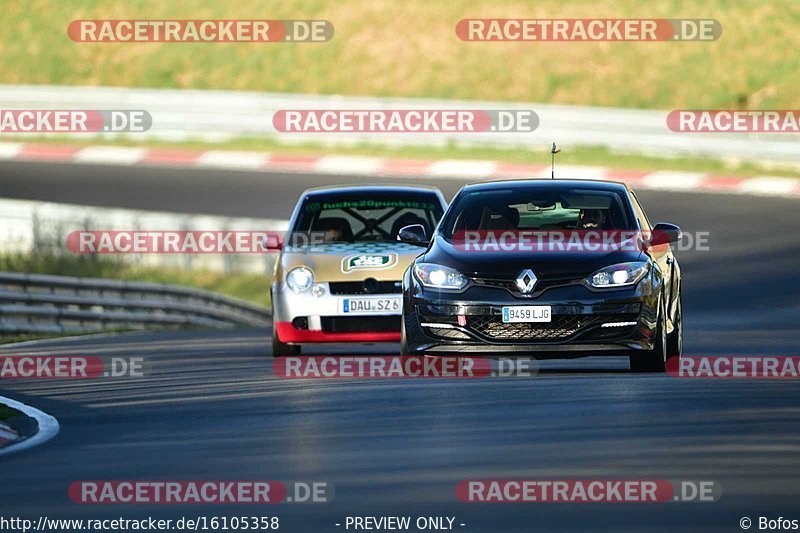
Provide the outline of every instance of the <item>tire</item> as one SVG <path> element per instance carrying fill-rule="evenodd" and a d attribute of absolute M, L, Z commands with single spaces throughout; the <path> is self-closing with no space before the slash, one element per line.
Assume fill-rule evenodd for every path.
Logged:
<path fill-rule="evenodd" d="M 666 316 L 665 305 L 662 298 L 658 320 L 655 343 L 653 349 L 640 352 L 630 355 L 629 359 L 631 372 L 643 373 L 663 373 L 666 369 L 667 349 L 666 326 L 665 328 Z"/>
<path fill-rule="evenodd" d="M 682 298 L 679 293 L 673 331 L 667 335 L 667 357 L 678 357 L 682 356 L 683 344 L 682 304 Z"/>
<path fill-rule="evenodd" d="M 402 315 L 401 322 L 401 339 L 400 356 L 407 356 L 414 355 L 410 351 L 408 347 L 406 329 L 406 320 L 405 315 Z"/>
<path fill-rule="evenodd" d="M 291 345 L 281 342 L 277 335 L 277 330 L 273 324 L 272 335 L 272 354 L 274 358 L 289 356 L 297 356 L 301 354 L 301 347 L 298 345 Z"/>

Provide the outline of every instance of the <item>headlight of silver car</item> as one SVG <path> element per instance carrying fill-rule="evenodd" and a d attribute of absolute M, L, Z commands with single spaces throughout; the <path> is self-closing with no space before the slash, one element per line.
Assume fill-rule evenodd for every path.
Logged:
<path fill-rule="evenodd" d="M 597 288 L 615 288 L 635 285 L 646 275 L 649 269 L 649 263 L 638 261 L 612 265 L 601 269 L 589 276 L 587 280 L 590 285 Z"/>
<path fill-rule="evenodd" d="M 286 282 L 289 288 L 294 292 L 299 294 L 308 291 L 313 286 L 313 274 L 309 268 L 300 266 L 302 267 L 297 267 L 289 271 L 286 276 Z"/>
<path fill-rule="evenodd" d="M 451 268 L 434 264 L 420 263 L 414 265 L 414 273 L 417 278 L 425 287 L 443 289 L 460 289 L 464 287 L 468 281 L 466 277 L 459 272 Z"/>

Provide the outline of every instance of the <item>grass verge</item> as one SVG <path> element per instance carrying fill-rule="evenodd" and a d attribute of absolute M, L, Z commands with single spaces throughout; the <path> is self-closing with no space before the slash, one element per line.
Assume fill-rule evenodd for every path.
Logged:
<path fill-rule="evenodd" d="M 143 267 L 96 256 L 68 256 L 56 254 L 38 253 L 34 254 L 0 254 L 0 270 L 31 273 L 103 278 L 162 283 L 188 286 L 212 291 L 242 299 L 261 306 L 269 305 L 269 276 L 265 274 L 245 273 L 225 273 L 197 270 L 184 270 L 176 268 L 150 267 Z"/>
<path fill-rule="evenodd" d="M 800 45 L 800 3 L 794 0 L 717 0 L 697 1 L 585 0 L 576 3 L 557 0 L 495 0 L 491 2 L 407 0 L 351 0 L 340 2 L 318 0 L 226 2 L 207 0 L 160 2 L 152 0 L 31 0 L 4 3 L 0 18 L 5 31 L 0 34 L 0 83 L 94 85 L 243 90 L 301 93 L 453 98 L 670 109 L 701 108 L 797 109 L 800 104 L 800 69 L 796 69 L 796 51 Z M 336 27 L 333 39 L 327 43 L 79 43 L 69 40 L 66 26 L 79 19 L 327 19 Z M 711 42 L 465 42 L 458 39 L 454 27 L 463 18 L 590 18 L 715 18 L 722 24 L 722 38 Z"/>

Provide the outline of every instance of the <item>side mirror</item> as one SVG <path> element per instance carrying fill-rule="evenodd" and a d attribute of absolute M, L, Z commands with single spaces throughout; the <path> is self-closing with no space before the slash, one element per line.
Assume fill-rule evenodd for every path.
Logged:
<path fill-rule="evenodd" d="M 658 223 L 652 228 L 650 243 L 651 246 L 657 245 L 661 245 L 676 242 L 680 240 L 682 235 L 680 227 L 667 223 Z"/>
<path fill-rule="evenodd" d="M 262 247 L 266 252 L 275 251 L 279 251 L 283 249 L 285 244 L 284 240 L 284 236 L 280 233 L 276 232 L 269 232 L 263 239 L 261 243 Z"/>
<path fill-rule="evenodd" d="M 415 224 L 403 227 L 398 231 L 397 240 L 405 243 L 422 246 L 427 246 L 429 243 L 424 226 L 420 224 Z"/>

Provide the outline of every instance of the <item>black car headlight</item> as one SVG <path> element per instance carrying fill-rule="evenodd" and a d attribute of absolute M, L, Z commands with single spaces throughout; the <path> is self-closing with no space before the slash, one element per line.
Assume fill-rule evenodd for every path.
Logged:
<path fill-rule="evenodd" d="M 617 288 L 635 285 L 648 273 L 650 267 L 648 262 L 638 261 L 612 265 L 598 270 L 592 274 L 587 278 L 587 282 L 593 287 L 598 288 Z"/>
<path fill-rule="evenodd" d="M 413 272 L 422 285 L 429 288 L 446 289 L 462 289 L 468 282 L 467 278 L 459 272 L 449 267 L 427 263 L 414 264 Z"/>

